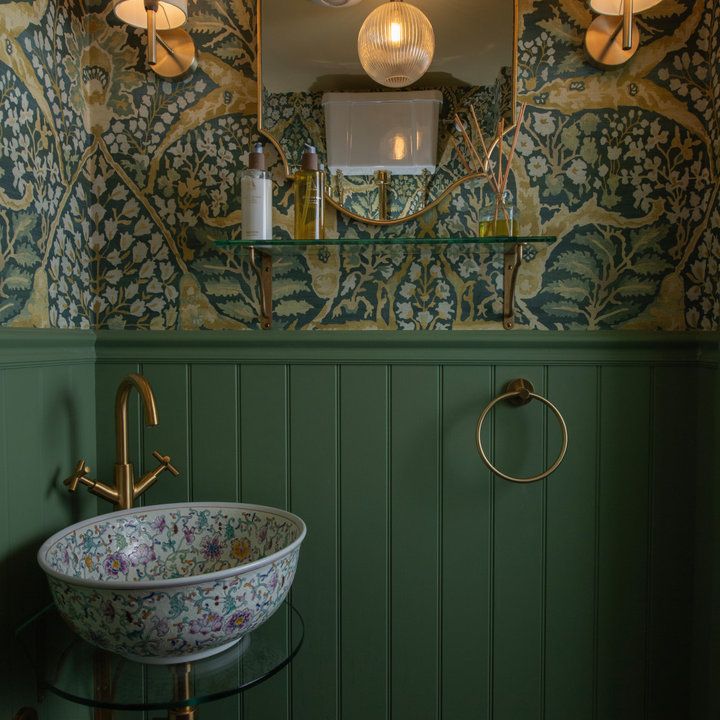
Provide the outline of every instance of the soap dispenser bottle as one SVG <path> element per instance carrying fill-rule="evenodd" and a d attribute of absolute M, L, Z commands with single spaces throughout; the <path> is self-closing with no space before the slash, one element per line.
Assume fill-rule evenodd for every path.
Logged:
<path fill-rule="evenodd" d="M 294 183 L 295 205 L 295 240 L 317 240 L 324 239 L 324 175 L 319 166 L 318 156 L 315 147 L 306 143 L 299 172 L 295 176 Z"/>
<path fill-rule="evenodd" d="M 249 168 L 243 172 L 241 180 L 242 234 L 242 240 L 263 240 L 272 238 L 272 183 L 266 164 L 264 149 L 262 143 L 256 143 L 253 151 L 249 157 Z"/>

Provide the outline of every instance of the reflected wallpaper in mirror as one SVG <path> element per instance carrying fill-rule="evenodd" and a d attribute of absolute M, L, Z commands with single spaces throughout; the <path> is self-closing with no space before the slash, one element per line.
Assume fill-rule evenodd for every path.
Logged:
<path fill-rule="evenodd" d="M 390 223 L 406 220 L 427 210 L 458 184 L 471 177 L 453 145 L 451 134 L 462 146 L 462 137 L 451 119 L 458 113 L 466 118 L 472 105 L 487 136 L 494 136 L 500 116 L 511 124 L 515 107 L 516 23 L 517 3 L 506 0 L 413 0 L 413 4 L 425 13 L 433 25 L 436 43 L 435 57 L 427 73 L 418 82 L 402 90 L 439 90 L 442 95 L 437 141 L 436 170 L 432 173 L 390 174 L 383 214 L 379 179 L 375 174 L 353 175 L 327 172 L 327 201 L 348 215 L 367 222 Z M 367 15 L 382 4 L 384 0 L 363 0 L 349 7 L 332 8 L 307 0 L 289 3 L 278 0 L 258 0 L 258 20 L 261 42 L 261 53 L 259 73 L 260 129 L 280 148 L 290 174 L 297 170 L 304 143 L 311 142 L 317 147 L 322 162 L 327 163 L 326 122 L 322 99 L 325 92 L 398 92 L 378 84 L 364 72 L 357 54 L 357 34 Z"/>

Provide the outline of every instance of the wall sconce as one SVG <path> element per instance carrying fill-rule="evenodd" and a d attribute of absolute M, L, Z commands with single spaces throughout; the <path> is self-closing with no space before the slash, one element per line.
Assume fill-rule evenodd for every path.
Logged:
<path fill-rule="evenodd" d="M 634 15 L 641 13 L 657 5 L 662 0 L 590 0 L 590 8 L 600 16 L 593 20 L 586 33 L 585 40 L 585 47 L 591 59 L 602 68 L 611 69 L 627 62 L 633 57 L 639 47 L 639 33 L 635 24 Z"/>
<path fill-rule="evenodd" d="M 195 46 L 191 36 L 180 27 L 186 22 L 188 14 L 187 0 L 118 0 L 114 7 L 114 13 L 119 20 L 134 27 L 148 30 L 147 50 L 147 61 L 153 71 L 162 78 L 169 80 L 180 80 L 195 69 L 197 65 L 197 56 Z"/>

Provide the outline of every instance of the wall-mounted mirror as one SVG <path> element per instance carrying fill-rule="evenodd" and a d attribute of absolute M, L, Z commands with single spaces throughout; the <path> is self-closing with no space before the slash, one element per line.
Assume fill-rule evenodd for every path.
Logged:
<path fill-rule="evenodd" d="M 492 139 L 501 116 L 509 126 L 513 123 L 516 105 L 517 41 L 517 0 L 408 0 L 430 20 L 436 44 L 430 67 L 416 83 L 400 88 L 383 86 L 369 77 L 358 58 L 358 35 L 368 15 L 387 2 L 383 0 L 257 0 L 259 52 L 258 74 L 259 128 L 279 149 L 289 175 L 297 170 L 306 141 L 315 145 L 326 170 L 326 201 L 347 215 L 367 223 L 388 224 L 406 221 L 429 209 L 461 183 L 479 175 L 459 155 L 455 143 L 463 144 L 462 136 L 452 120 L 456 113 L 467 118 L 472 105 L 485 135 Z"/>

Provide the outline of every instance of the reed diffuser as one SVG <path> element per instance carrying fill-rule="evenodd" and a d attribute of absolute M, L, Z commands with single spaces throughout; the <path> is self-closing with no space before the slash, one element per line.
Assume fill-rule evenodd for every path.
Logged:
<path fill-rule="evenodd" d="M 455 125 L 462 137 L 462 145 L 450 136 L 461 162 L 469 174 L 485 174 L 493 192 L 493 202 L 481 211 L 478 232 L 479 237 L 500 237 L 517 235 L 519 230 L 517 208 L 513 203 L 511 194 L 507 189 L 510 172 L 526 110 L 526 103 L 521 103 L 512 141 L 508 155 L 503 166 L 504 152 L 505 120 L 501 118 L 497 127 L 496 136 L 490 144 L 485 141 L 474 107 L 470 106 L 469 110 L 470 120 L 468 129 L 458 113 L 454 117 Z M 491 164 L 491 152 L 496 145 L 498 150 L 498 158 L 495 164 Z M 462 149 L 467 147 L 467 153 Z"/>

